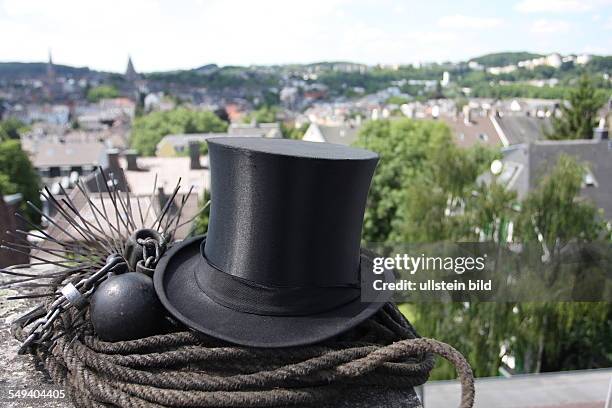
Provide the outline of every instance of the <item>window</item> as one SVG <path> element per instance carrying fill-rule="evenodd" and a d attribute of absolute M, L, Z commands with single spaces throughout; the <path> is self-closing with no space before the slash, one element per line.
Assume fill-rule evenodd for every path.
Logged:
<path fill-rule="evenodd" d="M 59 177 L 60 175 L 60 168 L 58 167 L 51 167 L 49 173 L 49 177 Z"/>
<path fill-rule="evenodd" d="M 46 167 L 43 167 L 39 168 L 39 175 L 42 177 L 50 177 L 51 173 L 50 168 Z"/>
<path fill-rule="evenodd" d="M 597 182 L 595 178 L 591 172 L 587 171 L 584 175 L 582 183 L 583 188 L 584 187 L 597 187 Z"/>

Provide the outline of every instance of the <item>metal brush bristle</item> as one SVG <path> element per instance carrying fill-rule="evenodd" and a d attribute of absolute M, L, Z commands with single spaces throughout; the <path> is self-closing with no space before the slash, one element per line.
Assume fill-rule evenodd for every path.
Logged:
<path fill-rule="evenodd" d="M 137 230 L 148 229 L 158 232 L 166 243 L 172 242 L 178 229 L 193 221 L 208 205 L 188 220 L 181 222 L 182 213 L 193 190 L 192 186 L 177 204 L 175 200 L 181 187 L 179 179 L 171 195 L 162 207 L 157 211 L 154 203 L 157 198 L 157 175 L 145 210 L 141 204 L 141 198 L 119 189 L 112 173 L 107 176 L 104 171 L 99 170 L 95 179 L 96 192 L 92 192 L 83 179 L 79 179 L 71 193 L 60 186 L 60 194 L 54 195 L 46 186 L 41 194 L 57 213 L 52 217 L 31 203 L 26 203 L 49 225 L 45 230 L 16 213 L 32 230 L 8 232 L 12 242 L 4 242 L 1 248 L 29 256 L 32 262 L 0 269 L 1 273 L 11 278 L 0 284 L 0 288 L 16 288 L 21 292 L 10 299 L 25 299 L 44 298 L 51 299 L 50 306 L 39 305 L 36 309 L 39 318 L 23 348 L 32 344 L 57 338 L 57 334 L 50 334 L 53 323 L 62 312 L 74 305 L 67 299 L 65 290 L 77 287 L 88 292 L 82 296 L 89 296 L 104 275 L 100 272 L 109 270 L 109 262 L 126 264 L 124 256 L 128 240 Z M 29 268 L 27 272 L 21 270 Z"/>

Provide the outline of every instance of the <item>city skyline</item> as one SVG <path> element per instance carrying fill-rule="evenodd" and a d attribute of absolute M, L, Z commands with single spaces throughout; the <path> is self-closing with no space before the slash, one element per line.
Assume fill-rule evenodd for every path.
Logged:
<path fill-rule="evenodd" d="M 369 64 L 401 64 L 419 62 L 461 61 L 490 52 L 513 51 L 576 53 L 612 55 L 612 0 L 516 0 L 495 4 L 478 0 L 471 0 L 456 4 L 447 0 L 424 4 L 391 0 L 312 0 L 308 2 L 283 2 L 274 0 L 225 2 L 216 0 L 203 1 L 191 0 L 179 2 L 135 0 L 127 3 L 116 0 L 80 2 L 65 0 L 50 2 L 39 0 L 0 0 L 0 37 L 16 40 L 0 42 L 0 61 L 44 62 L 50 48 L 55 63 L 123 73 L 130 54 L 137 70 L 143 72 L 189 69 L 210 63 L 222 65 L 263 65 L 333 61 L 347 61 Z"/>

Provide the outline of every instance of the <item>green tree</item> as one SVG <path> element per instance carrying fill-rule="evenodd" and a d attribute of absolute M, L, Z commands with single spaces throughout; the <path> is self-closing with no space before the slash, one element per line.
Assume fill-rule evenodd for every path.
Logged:
<path fill-rule="evenodd" d="M 365 216 L 363 238 L 367 242 L 387 242 L 391 241 L 420 242 L 443 239 L 447 235 L 456 221 L 443 216 L 449 209 L 448 203 L 459 205 L 467 187 L 472 185 L 479 173 L 489 163 L 493 156 L 492 152 L 482 149 L 467 150 L 458 148 L 453 142 L 450 130 L 444 123 L 433 121 L 417 121 L 405 118 L 397 120 L 368 121 L 361 129 L 356 145 L 375 151 L 380 154 L 380 162 L 374 177 L 368 200 L 368 205 Z"/>
<path fill-rule="evenodd" d="M 561 113 L 561 117 L 555 117 L 552 122 L 552 130 L 546 135 L 548 139 L 588 139 L 592 138 L 593 130 L 597 122 L 597 112 L 604 102 L 594 88 L 590 79 L 586 76 L 582 76 L 579 81 L 577 87 L 569 91 L 568 100 L 569 106 L 562 103 L 560 107 Z"/>
<path fill-rule="evenodd" d="M 403 119 L 395 121 L 379 121 L 366 123 L 360 132 L 358 144 L 379 153 L 381 157 L 370 192 L 364 227 L 364 240 L 368 242 L 399 243 L 428 243 L 474 236 L 474 228 L 465 221 L 475 219 L 488 225 L 495 214 L 478 215 L 464 215 L 466 203 L 473 202 L 472 193 L 476 188 L 476 178 L 495 156 L 493 152 L 479 148 L 475 149 L 460 149 L 454 145 L 449 128 L 440 122 Z M 481 336 L 490 323 L 485 320 L 495 311 L 485 313 L 482 306 L 466 307 L 462 304 L 421 303 L 404 305 L 403 310 L 410 315 L 421 334 L 449 342 L 463 352 L 479 373 L 495 373 L 497 365 L 491 368 L 487 360 L 498 361 L 499 348 L 490 344 L 498 341 L 488 336 Z M 454 374 L 453 366 L 443 363 L 435 369 L 432 379 L 452 378 Z M 491 207 L 482 202 L 482 207 Z"/>
<path fill-rule="evenodd" d="M 471 60 L 476 62 L 487 67 L 500 66 L 504 66 L 513 64 L 517 64 L 518 62 L 539 57 L 543 55 L 526 52 L 502 52 L 500 53 L 496 53 L 488 54 L 478 57 L 474 58 Z"/>
<path fill-rule="evenodd" d="M 108 85 L 101 85 L 96 87 L 90 88 L 87 92 L 87 98 L 89 102 L 97 102 L 102 99 L 111 98 L 115 98 L 119 96 L 119 91 L 114 86 Z"/>
<path fill-rule="evenodd" d="M 24 201 L 22 207 L 24 215 L 31 221 L 36 224 L 40 223 L 40 216 L 34 211 L 26 205 L 26 201 L 32 202 L 35 206 L 40 207 L 40 180 L 36 171 L 33 167 L 26 153 L 22 150 L 20 142 L 16 140 L 0 141 L 0 186 L 2 194 L 7 194 L 22 193 Z"/>
<path fill-rule="evenodd" d="M 518 231 L 523 241 L 528 242 L 541 241 L 553 255 L 558 252 L 569 242 L 575 240 L 591 241 L 596 239 L 603 230 L 603 224 L 598 216 L 598 212 L 592 204 L 581 199 L 580 193 L 586 168 L 568 155 L 561 155 L 549 174 L 543 176 L 537 189 L 532 191 L 524 202 L 518 225 Z"/>
<path fill-rule="evenodd" d="M 11 194 L 17 191 L 17 186 L 12 182 L 8 176 L 4 174 L 0 174 L 0 194 L 2 195 Z"/>
<path fill-rule="evenodd" d="M 529 371 L 538 372 L 602 367 L 611 364 L 612 345 L 606 343 L 612 334 L 612 303 L 585 303 L 575 302 L 571 303 L 532 303 L 517 305 L 520 335 L 514 345 L 519 365 Z M 569 243 L 591 242 L 599 238 L 604 228 L 604 224 L 596 209 L 580 197 L 580 193 L 585 167 L 569 156 L 561 155 L 549 174 L 542 177 L 538 187 L 532 191 L 523 203 L 517 224 L 517 232 L 522 242 L 541 245 L 543 255 L 548 258 L 554 274 L 562 262 L 562 251 Z"/>
<path fill-rule="evenodd" d="M 17 119 L 13 118 L 9 118 L 3 121 L 0 121 L 0 140 L 8 140 L 13 139 L 20 140 L 20 134 L 27 128 L 22 122 Z"/>
<path fill-rule="evenodd" d="M 213 112 L 205 111 L 195 111 L 184 108 L 180 108 L 170 111 L 153 112 L 141 117 L 136 118 L 133 124 L 131 138 L 130 137 L 131 146 L 144 155 L 154 155 L 157 145 L 163 137 L 170 134 L 193 133 L 224 132 L 227 130 L 227 123 L 218 118 Z"/>
<path fill-rule="evenodd" d="M 588 242 L 598 237 L 603 226 L 594 208 L 579 198 L 584 167 L 564 156 L 523 202 L 519 203 L 515 194 L 493 180 L 490 185 L 478 184 L 477 177 L 497 154 L 481 149 L 459 149 L 454 146 L 443 124 L 407 121 L 378 121 L 365 124 L 357 143 L 380 153 L 381 158 L 371 189 L 363 235 L 366 242 L 401 243 L 427 243 L 445 241 L 484 241 L 501 244 L 507 239 L 509 226 L 514 225 L 514 241 L 539 244 L 539 233 L 556 256 L 567 242 Z M 478 376 L 496 376 L 502 363 L 502 351 L 516 359 L 516 367 L 519 372 L 534 372 L 601 367 L 611 365 L 612 345 L 605 344 L 612 332 L 612 305 L 608 303 L 555 303 L 489 303 L 485 302 L 451 303 L 426 302 L 402 305 L 402 309 L 422 335 L 448 342 L 464 353 Z M 453 366 L 443 362 L 433 372 L 432 379 L 446 379 L 455 377 Z"/>
<path fill-rule="evenodd" d="M 279 108 L 275 106 L 263 106 L 258 109 L 251 112 L 244 117 L 244 123 L 249 123 L 253 121 L 260 123 L 272 123 L 277 121 L 277 116 Z"/>
<path fill-rule="evenodd" d="M 465 353 L 478 376 L 495 376 L 501 364 L 501 350 L 515 358 L 517 371 L 526 373 L 604 367 L 611 365 L 612 346 L 605 343 L 612 333 L 612 303 L 544 303 L 540 302 L 514 303 L 492 303 L 472 302 L 468 304 L 416 304 L 411 306 L 416 317 L 416 326 L 423 335 L 430 336 L 449 342 Z M 520 213 L 510 204 L 516 201 L 516 196 L 499 185 L 481 186 L 466 206 L 466 223 L 485 232 L 484 239 L 490 241 L 505 239 L 495 227 L 511 221 L 517 225 L 515 233 L 517 242 L 548 246 L 542 253 L 550 253 L 553 274 L 563 247 L 578 240 L 588 242 L 597 238 L 602 230 L 602 222 L 591 205 L 580 200 L 579 195 L 584 168 L 568 157 L 561 156 L 551 172 L 541 180 L 538 187 L 523 201 Z M 434 371 L 433 378 L 453 378 L 453 367 L 444 363 Z"/>
<path fill-rule="evenodd" d="M 199 235 L 207 233 L 209 220 L 210 208 L 209 209 L 210 201 L 210 194 L 209 190 L 205 190 L 202 198 L 199 205 L 201 211 L 197 218 L 195 219 L 193 227 L 193 235 Z"/>
<path fill-rule="evenodd" d="M 390 96 L 386 101 L 387 104 L 391 104 L 400 105 L 404 104 L 408 102 L 408 99 L 404 97 L 393 95 L 395 96 Z"/>
<path fill-rule="evenodd" d="M 284 138 L 289 139 L 298 140 L 302 139 L 306 131 L 308 126 L 304 125 L 300 127 L 296 127 L 295 125 L 287 125 L 281 122 L 281 132 Z"/>

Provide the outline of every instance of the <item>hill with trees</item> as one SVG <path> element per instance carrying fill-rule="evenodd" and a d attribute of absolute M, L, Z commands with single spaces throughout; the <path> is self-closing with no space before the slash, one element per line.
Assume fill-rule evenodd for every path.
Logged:
<path fill-rule="evenodd" d="M 493 67 L 510 65 L 514 65 L 521 61 L 537 58 L 543 56 L 542 54 L 531 53 L 522 51 L 524 52 L 504 52 L 487 54 L 474 58 L 470 60 L 478 63 L 486 67 Z"/>
<path fill-rule="evenodd" d="M 44 62 L 29 63 L 17 62 L 0 62 L 0 79 L 10 79 L 25 78 L 42 77 L 47 74 L 47 68 L 48 64 Z M 97 71 L 93 71 L 86 67 L 76 67 L 57 64 L 52 64 L 56 74 L 60 76 L 82 76 L 95 73 Z"/>
<path fill-rule="evenodd" d="M 612 74 L 612 56 L 592 56 L 591 60 L 583 65 L 569 61 L 563 63 L 561 67 L 541 66 L 530 69 L 522 67 L 510 72 L 494 75 L 484 70 L 470 68 L 467 62 L 426 63 L 421 65 L 371 66 L 347 62 L 321 62 L 309 64 L 296 64 L 261 66 L 220 66 L 209 64 L 191 69 L 147 73 L 142 75 L 158 89 L 193 87 L 200 87 L 215 93 L 231 92 L 236 97 L 259 101 L 255 105 L 269 105 L 278 103 L 278 91 L 286 84 L 300 83 L 304 90 L 314 84 L 327 86 L 327 96 L 334 98 L 352 98 L 393 87 L 417 100 L 442 97 L 451 98 L 466 96 L 499 98 L 522 97 L 561 99 L 566 97 L 569 87 L 573 86 L 582 75 L 590 75 L 596 92 L 610 94 L 612 87 L 609 78 Z M 43 77 L 46 73 L 47 63 L 0 63 L 0 80 L 28 77 Z M 520 61 L 542 56 L 531 52 L 500 52 L 469 59 L 486 67 L 515 64 Z M 103 75 L 108 79 L 101 85 L 115 85 L 121 89 L 123 78 L 122 74 L 106 74 L 84 68 L 53 65 L 58 75 L 72 76 Z M 451 84 L 446 88 L 433 90 L 422 81 L 440 81 L 444 72 L 450 72 Z M 556 80 L 555 86 L 537 84 L 532 81 Z"/>

